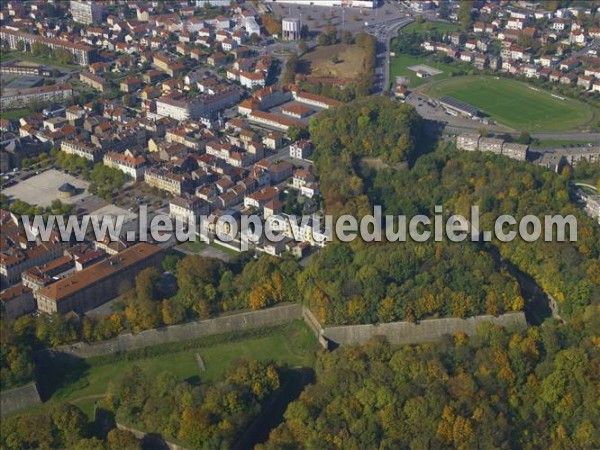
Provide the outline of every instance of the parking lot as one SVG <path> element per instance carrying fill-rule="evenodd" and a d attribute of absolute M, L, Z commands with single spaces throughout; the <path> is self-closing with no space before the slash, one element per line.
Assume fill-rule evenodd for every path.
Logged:
<path fill-rule="evenodd" d="M 317 33 L 330 23 L 336 26 L 340 30 L 346 30 L 355 33 L 365 30 L 365 22 L 369 26 L 401 17 L 402 11 L 396 3 L 385 3 L 376 9 L 364 8 L 331 7 L 307 5 L 287 5 L 274 3 L 266 5 L 274 12 L 276 16 L 301 18 L 303 24 L 307 25 L 311 33 Z"/>
<path fill-rule="evenodd" d="M 484 124 L 480 121 L 478 121 L 461 116 L 454 116 L 447 113 L 441 105 L 434 106 L 428 102 L 429 98 L 420 93 L 413 93 L 408 96 L 407 102 L 416 108 L 417 112 L 423 117 L 429 120 L 440 122 L 446 126 L 460 128 L 471 129 L 477 127 L 486 128 L 488 131 L 501 133 L 510 131 L 510 129 L 499 124 Z"/>

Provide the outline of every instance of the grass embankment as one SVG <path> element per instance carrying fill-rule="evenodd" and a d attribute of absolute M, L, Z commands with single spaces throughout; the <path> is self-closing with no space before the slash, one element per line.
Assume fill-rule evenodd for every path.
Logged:
<path fill-rule="evenodd" d="M 158 345 L 120 354 L 83 359 L 71 357 L 54 361 L 45 361 L 39 369 L 42 375 L 41 386 L 44 394 L 48 399 L 44 406 L 60 402 L 72 402 L 90 415 L 93 410 L 95 402 L 101 399 L 111 381 L 117 381 L 126 368 L 134 364 L 155 372 L 167 371 L 173 373 L 178 378 L 196 384 L 208 383 L 220 380 L 232 362 L 241 358 L 249 358 L 262 361 L 271 360 L 293 366 L 312 367 L 316 341 L 312 333 L 302 321 L 296 321 L 291 323 L 275 327 L 218 335 L 182 342 Z M 200 354 L 207 370 L 200 372 L 195 354 Z"/>

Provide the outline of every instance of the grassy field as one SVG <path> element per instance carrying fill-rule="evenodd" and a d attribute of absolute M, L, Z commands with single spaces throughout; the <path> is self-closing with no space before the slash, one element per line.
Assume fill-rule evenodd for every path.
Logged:
<path fill-rule="evenodd" d="M 450 23 L 429 22 L 419 23 L 415 21 L 401 29 L 401 33 L 424 32 L 431 32 L 436 31 L 442 33 L 459 31 L 460 27 L 458 25 Z"/>
<path fill-rule="evenodd" d="M 11 120 L 17 120 L 24 117 L 30 116 L 34 111 L 29 108 L 22 108 L 20 109 L 4 110 L 0 113 L 0 117 L 4 119 Z"/>
<path fill-rule="evenodd" d="M 433 80 L 443 80 L 449 78 L 452 70 L 456 68 L 449 64 L 434 62 L 431 57 L 414 56 L 406 54 L 398 54 L 395 56 L 391 57 L 390 66 L 390 79 L 393 84 L 396 76 L 410 77 L 410 88 L 414 88 L 420 86 Z M 442 73 L 425 79 L 417 77 L 415 72 L 407 68 L 419 64 L 425 64 L 441 71 Z"/>
<path fill-rule="evenodd" d="M 531 90 L 528 85 L 511 79 L 486 76 L 464 76 L 441 81 L 426 87 L 424 91 L 433 97 L 440 98 L 448 95 L 477 107 L 496 121 L 518 130 L 537 131 L 562 131 L 581 128 L 591 121 L 598 113 L 598 109 L 570 99 L 562 100 L 551 97 L 549 92 Z"/>
<path fill-rule="evenodd" d="M 91 358 L 87 360 L 78 360 L 70 367 L 57 374 L 56 389 L 45 405 L 45 407 L 57 402 L 71 402 L 89 414 L 93 411 L 94 403 L 103 397 L 110 382 L 118 380 L 124 370 L 134 364 L 154 372 L 168 371 L 174 374 L 177 378 L 198 384 L 220 380 L 233 361 L 245 357 L 260 360 L 272 360 L 286 363 L 291 366 L 303 366 L 308 367 L 312 365 L 316 340 L 312 333 L 303 322 L 299 321 L 269 329 L 260 330 L 244 335 L 227 339 L 221 336 L 198 339 L 182 350 L 179 343 L 162 345 L 159 352 L 153 357 L 134 352 L 129 354 L 127 358 L 109 357 Z M 195 354 L 200 354 L 206 367 L 205 371 L 199 372 Z M 45 367 L 45 373 L 52 369 Z M 56 371 L 61 370 L 55 366 Z"/>
<path fill-rule="evenodd" d="M 300 59 L 300 71 L 307 75 L 315 77 L 331 77 L 356 78 L 361 71 L 364 58 L 364 50 L 356 45 L 338 44 L 329 46 L 319 47 L 304 55 Z M 335 63 L 331 60 L 337 55 L 339 62 Z"/>
<path fill-rule="evenodd" d="M 200 241 L 190 241 L 188 242 L 182 243 L 180 247 L 185 250 L 191 252 L 198 253 L 208 247 L 208 244 L 205 243 Z"/>
<path fill-rule="evenodd" d="M 223 252 L 232 257 L 239 256 L 240 252 L 220 244 L 218 242 L 214 241 L 209 247 L 213 247 L 215 249 Z"/>
<path fill-rule="evenodd" d="M 26 53 L 15 51 L 10 51 L 2 54 L 2 61 L 5 62 L 16 59 L 37 63 L 46 66 L 51 66 L 60 68 L 68 70 L 76 70 L 82 67 L 72 64 L 65 64 L 61 63 L 56 60 L 51 58 L 47 58 L 35 57 L 30 53 Z"/>

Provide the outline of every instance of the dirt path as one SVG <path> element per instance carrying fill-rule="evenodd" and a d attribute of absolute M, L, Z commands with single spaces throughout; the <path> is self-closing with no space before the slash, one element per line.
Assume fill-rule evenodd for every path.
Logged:
<path fill-rule="evenodd" d="M 106 394 L 104 393 L 102 394 L 93 394 L 80 397 L 77 398 L 69 401 L 69 403 L 75 404 L 81 401 L 91 399 L 97 399 L 104 398 Z"/>

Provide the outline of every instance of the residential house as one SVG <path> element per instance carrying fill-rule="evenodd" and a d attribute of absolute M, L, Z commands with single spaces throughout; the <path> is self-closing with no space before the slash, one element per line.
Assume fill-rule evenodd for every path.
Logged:
<path fill-rule="evenodd" d="M 290 154 L 289 152 L 291 158 L 300 159 L 307 159 L 311 155 L 313 150 L 313 146 L 311 142 L 307 140 L 300 140 L 290 145 Z"/>

